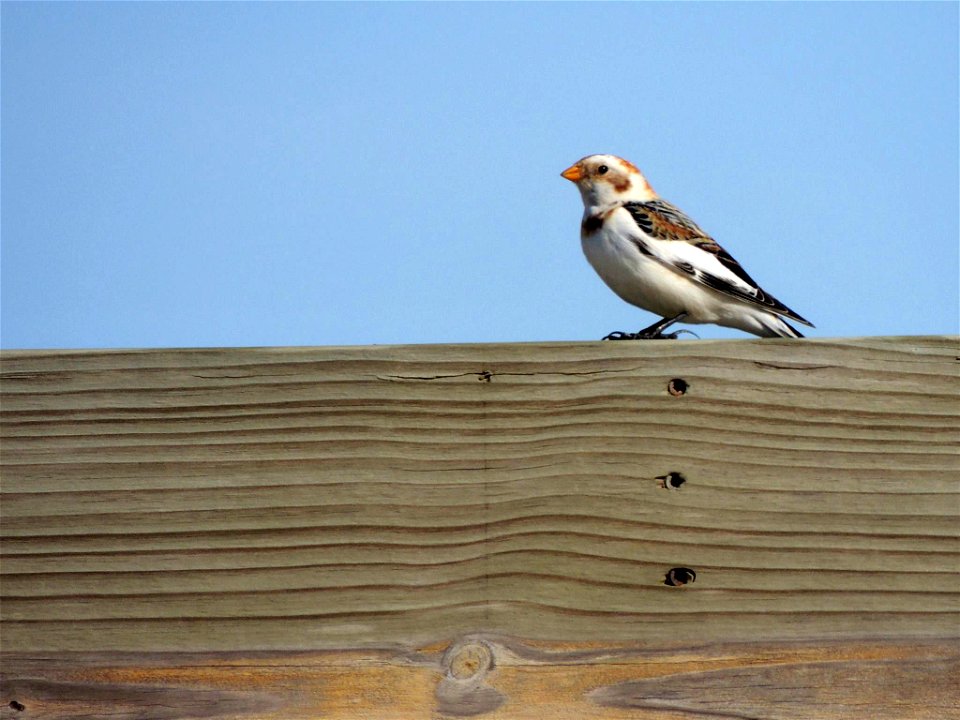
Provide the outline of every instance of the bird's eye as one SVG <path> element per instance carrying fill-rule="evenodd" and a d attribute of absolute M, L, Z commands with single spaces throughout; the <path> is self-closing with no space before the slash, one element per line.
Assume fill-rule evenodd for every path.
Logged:
<path fill-rule="evenodd" d="M 598 169 L 598 174 L 602 175 L 608 172 L 609 168 L 605 165 L 600 165 Z"/>

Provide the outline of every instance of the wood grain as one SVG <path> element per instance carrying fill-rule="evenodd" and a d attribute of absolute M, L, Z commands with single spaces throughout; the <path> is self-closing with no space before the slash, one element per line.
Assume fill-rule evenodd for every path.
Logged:
<path fill-rule="evenodd" d="M 958 717 L 956 680 L 960 666 L 956 644 L 926 641 L 903 643 L 834 642 L 778 644 L 762 643 L 700 646 L 670 651 L 616 643 L 528 644 L 510 638 L 473 634 L 446 647 L 314 652 L 208 653 L 63 653 L 7 656 L 5 678 L 0 684 L 0 720 L 108 717 L 121 720 L 169 720 L 178 718 L 353 719 L 457 718 L 578 720 L 583 718 L 673 720 L 864 718 L 870 720 L 949 719 Z M 493 665 L 470 671 L 470 662 L 456 663 L 457 652 L 481 645 L 488 649 Z M 9 698 L 25 707 L 20 713 L 8 707 Z"/>
<path fill-rule="evenodd" d="M 959 701 L 946 673 L 956 670 L 960 632 L 960 403 L 957 338 L 915 337 L 848 340 L 538 344 L 392 347 L 2 353 L 0 638 L 5 662 L 1 717 L 79 717 L 97 698 L 125 696 L 129 717 L 311 717 L 347 717 L 357 698 L 381 709 L 369 717 L 449 715 L 524 716 L 515 699 L 552 687 L 557 701 L 542 717 L 844 717 L 844 687 L 862 687 L 869 717 L 948 717 Z M 696 582 L 669 588 L 663 580 L 675 566 L 696 570 Z M 674 471 L 686 480 L 679 490 L 664 489 L 657 479 Z M 32 699 L 23 712 L 5 705 L 11 691 Z M 484 665 L 485 651 L 493 664 L 478 678 L 457 676 Z M 680 397 L 667 391 L 673 377 L 689 384 Z M 176 708 L 161 692 L 183 690 Z M 812 692 L 811 677 L 829 685 Z"/>

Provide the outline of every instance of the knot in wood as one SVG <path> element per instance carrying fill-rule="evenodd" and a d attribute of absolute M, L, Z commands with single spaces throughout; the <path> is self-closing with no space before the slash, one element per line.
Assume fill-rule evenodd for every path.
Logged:
<path fill-rule="evenodd" d="M 444 659 L 448 675 L 458 680 L 481 679 L 493 666 L 494 662 L 493 653 L 487 644 L 475 641 L 471 641 L 451 647 Z"/>

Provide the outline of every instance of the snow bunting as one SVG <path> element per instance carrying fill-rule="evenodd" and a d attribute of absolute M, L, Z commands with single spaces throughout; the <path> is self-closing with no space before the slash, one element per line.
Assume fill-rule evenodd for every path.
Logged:
<path fill-rule="evenodd" d="M 662 331 L 676 322 L 709 323 L 736 328 L 764 337 L 803 337 L 784 317 L 812 327 L 812 324 L 760 288 L 735 259 L 679 209 L 659 197 L 635 165 L 614 155 L 598 154 L 582 159 L 560 174 L 578 186 L 585 208 L 581 225 L 581 244 L 588 261 L 608 286 L 626 302 L 660 315 L 662 319 L 638 333 L 613 332 L 604 339 L 630 339 L 676 337 L 676 333 L 664 335 Z"/>

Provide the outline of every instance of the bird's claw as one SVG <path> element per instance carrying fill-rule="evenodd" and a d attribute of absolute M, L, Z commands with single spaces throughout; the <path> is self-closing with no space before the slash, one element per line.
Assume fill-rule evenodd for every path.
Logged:
<path fill-rule="evenodd" d="M 653 332 L 646 332 L 642 331 L 634 333 L 628 333 L 621 331 L 616 331 L 609 334 L 602 338 L 603 341 L 630 340 L 659 340 L 666 339 L 673 340 L 678 339 L 679 334 L 687 333 L 699 338 L 696 334 L 691 331 L 685 329 L 681 329 L 671 333 Z"/>
<path fill-rule="evenodd" d="M 680 330 L 670 333 L 663 332 L 666 328 L 675 323 L 684 319 L 689 315 L 685 311 L 674 316 L 663 318 L 654 324 L 635 333 L 627 333 L 620 331 L 616 331 L 605 336 L 602 340 L 635 340 L 658 339 L 677 339 L 680 334 L 684 332 L 695 334 L 687 330 Z"/>

